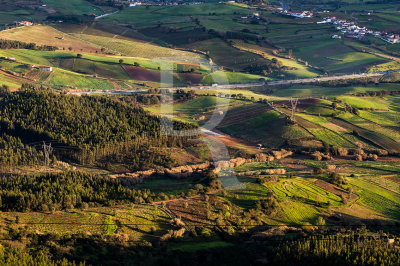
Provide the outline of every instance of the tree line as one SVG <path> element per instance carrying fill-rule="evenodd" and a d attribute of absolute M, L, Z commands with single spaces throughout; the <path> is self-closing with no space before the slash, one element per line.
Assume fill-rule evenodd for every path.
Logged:
<path fill-rule="evenodd" d="M 54 51 L 58 49 L 59 48 L 54 46 L 44 45 L 38 46 L 37 44 L 33 43 L 28 43 L 20 41 L 0 39 L 0 49 L 26 49 L 35 50 L 50 51 Z"/>

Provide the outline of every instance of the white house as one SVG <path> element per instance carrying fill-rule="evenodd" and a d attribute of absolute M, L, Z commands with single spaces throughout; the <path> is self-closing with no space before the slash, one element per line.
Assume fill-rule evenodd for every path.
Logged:
<path fill-rule="evenodd" d="M 48 66 L 38 66 L 37 69 L 45 71 L 49 71 L 49 72 L 53 71 L 52 67 Z"/>

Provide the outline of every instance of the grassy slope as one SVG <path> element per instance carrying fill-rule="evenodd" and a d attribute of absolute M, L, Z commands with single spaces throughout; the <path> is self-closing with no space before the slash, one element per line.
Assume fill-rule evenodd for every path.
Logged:
<path fill-rule="evenodd" d="M 0 38 L 5 39 L 36 43 L 38 45 L 49 45 L 58 47 L 60 49 L 66 49 L 71 48 L 77 51 L 91 52 L 99 51 L 101 47 L 87 42 L 74 37 L 57 30 L 51 26 L 41 25 L 37 25 L 29 27 L 22 27 L 6 31 L 0 32 Z"/>

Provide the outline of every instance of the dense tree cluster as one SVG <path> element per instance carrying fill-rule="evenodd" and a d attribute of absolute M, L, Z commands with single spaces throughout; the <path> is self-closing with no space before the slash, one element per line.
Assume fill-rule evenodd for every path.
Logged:
<path fill-rule="evenodd" d="M 147 166 L 158 161 L 165 161 L 158 152 L 150 155 L 149 151 L 152 147 L 171 146 L 182 146 L 187 139 L 186 137 L 164 136 L 170 129 L 165 127 L 164 118 L 151 115 L 139 107 L 133 107 L 106 97 L 78 97 L 70 95 L 55 93 L 47 89 L 25 86 L 17 93 L 3 93 L 0 99 L 0 162 L 6 162 L 8 156 L 8 163 L 12 162 L 19 164 L 33 164 L 43 160 L 42 154 L 31 149 L 26 145 L 33 145 L 40 149 L 43 141 L 52 142 L 56 155 L 83 163 L 94 163 L 99 160 L 111 162 L 113 158 L 120 163 L 125 158 L 135 158 L 127 162 L 133 164 L 132 168 L 140 167 L 141 155 L 145 156 Z M 194 129 L 195 125 L 179 122 L 174 122 L 174 129 Z"/>
<path fill-rule="evenodd" d="M 57 174 L 36 176 L 30 176 L 0 177 L 0 183 L 1 191 L 0 191 L 2 211 L 26 211 L 30 210 L 37 211 L 47 211 L 85 207 L 89 205 L 96 205 L 109 206 L 116 203 L 141 203 L 153 201 L 156 196 L 155 194 L 145 190 L 136 190 L 125 187 L 117 180 L 106 178 L 96 175 L 78 172 L 66 172 Z"/>
<path fill-rule="evenodd" d="M 174 94 L 174 100 L 177 101 L 181 102 L 190 100 L 195 98 L 196 96 L 196 95 L 195 91 L 191 90 L 190 91 L 186 91 L 181 89 L 178 89 Z"/>
<path fill-rule="evenodd" d="M 44 265 L 53 266 L 57 265 L 70 266 L 77 265 L 75 262 L 69 261 L 65 258 L 61 260 L 53 260 L 49 255 L 42 252 L 39 252 L 33 255 L 11 246 L 2 246 L 0 243 L 0 264 L 3 265 Z"/>
<path fill-rule="evenodd" d="M 50 51 L 54 51 L 58 49 L 58 48 L 54 46 L 50 46 L 46 45 L 39 46 L 34 43 L 28 43 L 14 40 L 10 40 L 0 39 L 0 49 L 24 49 L 37 50 Z"/>
<path fill-rule="evenodd" d="M 126 96 L 119 98 L 122 101 L 132 106 L 136 106 L 141 104 L 146 105 L 155 105 L 160 103 L 160 99 L 161 99 L 160 95 L 148 94 L 143 94 L 139 93 L 130 96 Z"/>

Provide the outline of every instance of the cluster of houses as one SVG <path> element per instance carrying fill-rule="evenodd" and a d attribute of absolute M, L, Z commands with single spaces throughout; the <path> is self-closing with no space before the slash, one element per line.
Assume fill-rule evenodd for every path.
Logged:
<path fill-rule="evenodd" d="M 29 21 L 21 21 L 17 23 L 19 24 L 17 25 L 24 26 L 32 26 L 35 24 Z"/>
<path fill-rule="evenodd" d="M 365 27 L 361 27 L 355 24 L 355 22 L 351 22 L 333 17 L 325 17 L 323 21 L 316 23 L 320 24 L 329 23 L 336 25 L 336 29 L 340 32 L 347 37 L 362 40 L 368 34 L 392 44 L 396 43 L 400 43 L 400 37 L 398 34 L 394 34 L 385 32 L 371 30 Z M 339 35 L 333 35 L 332 38 L 336 39 L 340 39 L 342 37 Z"/>
<path fill-rule="evenodd" d="M 309 18 L 313 17 L 313 12 L 309 11 L 293 11 L 282 8 L 278 8 L 277 11 L 278 14 L 295 17 L 298 18 Z"/>
<path fill-rule="evenodd" d="M 123 1 L 120 1 L 127 3 L 131 7 L 139 6 L 143 5 L 162 6 L 169 6 L 188 5 L 193 5 L 202 4 L 205 2 L 194 2 L 176 1 L 171 1 L 147 0 L 127 0 Z"/>

